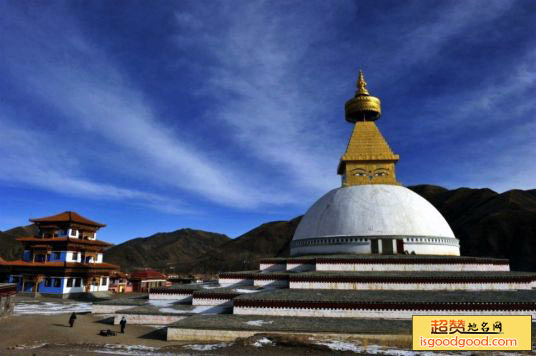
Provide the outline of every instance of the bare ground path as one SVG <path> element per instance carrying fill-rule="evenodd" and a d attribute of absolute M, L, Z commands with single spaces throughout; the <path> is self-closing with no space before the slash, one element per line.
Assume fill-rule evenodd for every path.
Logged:
<path fill-rule="evenodd" d="M 240 355 L 290 355 L 294 356 L 305 355 L 332 355 L 333 351 L 321 346 L 311 346 L 285 341 L 280 344 L 271 345 L 263 344 L 261 348 L 254 346 L 255 340 L 251 341 L 246 340 L 232 344 L 215 343 L 211 344 L 196 344 L 180 342 L 167 342 L 163 331 L 152 327 L 136 325 L 128 325 L 125 335 L 118 332 L 117 336 L 104 337 L 97 334 L 102 329 L 111 329 L 119 332 L 119 327 L 108 323 L 106 319 L 89 314 L 79 314 L 74 327 L 70 328 L 68 323 L 69 313 L 48 315 L 16 315 L 0 319 L 0 355 L 94 355 L 98 354 L 121 355 Z"/>

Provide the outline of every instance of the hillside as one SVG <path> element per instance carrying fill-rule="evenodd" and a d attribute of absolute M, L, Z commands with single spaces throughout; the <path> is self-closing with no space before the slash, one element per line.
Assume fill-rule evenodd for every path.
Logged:
<path fill-rule="evenodd" d="M 31 225 L 23 226 L 0 232 L 0 256 L 6 260 L 18 259 L 22 257 L 23 249 L 22 244 L 16 241 L 16 238 L 23 237 L 34 236 L 38 231 L 34 224 Z"/>
<path fill-rule="evenodd" d="M 533 257 L 536 252 L 536 190 L 513 190 L 499 194 L 489 189 L 479 189 L 461 188 L 452 190 L 430 185 L 418 185 L 410 188 L 431 202 L 446 218 L 461 243 L 461 255 L 510 258 L 512 270 L 536 271 L 536 261 Z M 183 229 L 168 233 L 158 233 L 146 238 L 137 238 L 115 246 L 105 252 L 105 261 L 117 264 L 127 271 L 137 267 L 150 267 L 183 273 L 198 272 L 212 272 L 253 269 L 258 267 L 258 260 L 263 257 L 283 256 L 288 255 L 289 244 L 300 217 L 293 220 L 270 222 L 261 225 L 235 239 L 231 239 L 224 235 L 197 230 Z M 0 233 L 0 256 L 8 260 L 20 256 L 22 249 L 15 240 L 16 237 L 31 234 L 34 227 L 30 225 L 13 229 Z"/>
<path fill-rule="evenodd" d="M 511 259 L 511 270 L 536 271 L 536 261 L 534 257 L 536 252 L 536 190 L 512 190 L 499 194 L 487 188 L 479 189 L 461 188 L 453 190 L 447 190 L 441 187 L 421 185 L 410 188 L 430 201 L 443 215 L 449 223 L 461 245 L 461 254 L 469 256 L 487 256 Z"/>
<path fill-rule="evenodd" d="M 257 269 L 258 265 L 259 259 L 263 257 L 280 256 L 288 256 L 289 250 L 289 244 L 301 217 L 297 217 L 289 221 L 278 221 L 266 223 L 246 233 L 235 239 L 229 241 L 222 245 L 218 250 L 204 254 L 197 260 L 192 269 L 196 272 L 202 273 L 241 270 Z"/>
<path fill-rule="evenodd" d="M 181 229 L 173 232 L 161 233 L 157 233 L 145 238 L 136 238 L 110 248 L 105 252 L 104 261 L 115 264 L 120 265 L 123 271 L 129 271 L 136 267 L 151 267 L 163 270 L 169 271 L 169 267 L 177 267 L 181 270 L 189 270 L 196 262 L 199 256 L 208 253 L 216 253 L 220 246 L 231 239 L 225 235 L 198 230 L 186 229 Z"/>

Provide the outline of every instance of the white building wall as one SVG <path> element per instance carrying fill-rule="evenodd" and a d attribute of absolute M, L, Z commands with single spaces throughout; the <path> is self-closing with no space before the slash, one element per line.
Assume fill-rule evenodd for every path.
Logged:
<path fill-rule="evenodd" d="M 509 271 L 510 269 L 508 264 L 501 265 L 487 264 L 406 264 L 394 264 L 380 263 L 376 264 L 350 263 L 316 263 L 316 271 L 365 271 L 369 272 L 378 271 Z"/>
<path fill-rule="evenodd" d="M 182 302 L 188 302 L 192 301 L 192 293 L 185 294 L 163 293 L 149 293 L 149 299 L 152 300 L 174 300 Z"/>
<path fill-rule="evenodd" d="M 93 285 L 90 285 L 89 290 L 89 292 L 104 292 L 108 291 L 110 282 L 108 277 L 106 277 L 106 284 L 104 285 L 102 285 L 102 278 L 104 277 L 100 277 L 96 280 L 98 280 L 98 284 L 97 286 Z"/>
<path fill-rule="evenodd" d="M 372 254 L 371 241 L 367 241 L 369 242 L 356 244 L 348 243 L 338 243 L 327 244 L 295 246 L 291 248 L 293 256 L 294 255 L 327 254 L 364 254 L 368 255 Z M 459 246 L 448 244 L 432 243 L 428 244 L 424 243 L 413 243 L 404 241 L 403 249 L 410 254 L 423 255 L 458 256 L 460 255 Z M 380 239 L 378 241 L 378 253 L 382 255 L 382 243 Z M 393 251 L 396 251 L 396 241 L 393 239 Z"/>
<path fill-rule="evenodd" d="M 233 314 L 242 315 L 252 315 L 310 317 L 329 317 L 379 319 L 411 319 L 413 315 L 432 315 L 430 314 L 444 315 L 531 315 L 533 320 L 536 319 L 536 310 L 529 310 L 511 311 L 503 310 L 499 311 L 495 310 L 470 310 L 466 311 L 444 310 L 395 310 L 349 309 L 322 309 L 288 308 L 249 307 L 235 307 L 233 309 Z"/>
<path fill-rule="evenodd" d="M 429 244 L 424 244 L 420 243 L 414 244 L 410 242 L 404 242 L 404 250 L 409 252 L 410 254 L 414 252 L 417 255 L 433 255 L 456 256 L 460 256 L 459 247 L 454 245 Z"/>
<path fill-rule="evenodd" d="M 370 241 L 366 244 L 358 244 L 354 245 L 350 244 L 344 244 L 336 245 L 338 244 L 322 245 L 307 245 L 303 246 L 291 247 L 292 255 L 299 255 L 322 254 L 335 254 L 339 253 L 344 254 L 371 254 L 371 250 Z"/>
<path fill-rule="evenodd" d="M 225 299 L 203 298 L 193 298 L 192 303 L 193 306 L 225 306 L 230 307 L 234 304 L 232 299 Z"/>
<path fill-rule="evenodd" d="M 168 325 L 177 322 L 189 316 L 185 315 L 159 315 L 155 314 L 151 315 L 141 314 L 126 314 L 116 313 L 114 317 L 114 324 L 118 325 L 123 316 L 127 320 L 127 324 L 149 325 Z"/>
<path fill-rule="evenodd" d="M 123 310 L 131 309 L 138 306 L 136 305 L 114 305 L 96 304 L 92 304 L 92 314 L 114 314 L 116 311 Z"/>
<path fill-rule="evenodd" d="M 80 252 L 74 251 L 67 251 L 66 254 L 66 261 L 69 262 L 81 262 L 81 256 Z M 73 258 L 75 254 L 77 254 L 77 259 Z"/>
<path fill-rule="evenodd" d="M 81 286 L 79 287 L 74 287 L 74 281 L 73 283 L 73 287 L 67 287 L 67 283 L 64 283 L 63 294 L 70 293 L 80 293 L 84 292 L 83 281 L 84 283 L 83 279 L 81 282 Z"/>
<path fill-rule="evenodd" d="M 365 283 L 343 282 L 304 282 L 290 281 L 290 289 L 321 289 L 344 290 L 505 290 L 528 289 L 532 289 L 532 283 L 520 282 L 522 283 L 429 283 Z"/>

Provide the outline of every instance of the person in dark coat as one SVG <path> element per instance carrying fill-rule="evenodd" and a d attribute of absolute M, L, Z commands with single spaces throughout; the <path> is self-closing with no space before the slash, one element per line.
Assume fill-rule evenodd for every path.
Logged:
<path fill-rule="evenodd" d="M 73 327 L 75 321 L 77 317 L 75 312 L 73 312 L 70 317 L 69 320 L 70 327 Z"/>
<path fill-rule="evenodd" d="M 124 315 L 120 321 L 121 334 L 122 332 L 123 334 L 127 323 L 126 318 L 125 319 Z"/>

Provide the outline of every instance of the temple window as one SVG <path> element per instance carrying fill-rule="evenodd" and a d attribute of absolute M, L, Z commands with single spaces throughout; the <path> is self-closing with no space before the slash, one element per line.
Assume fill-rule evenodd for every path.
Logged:
<path fill-rule="evenodd" d="M 80 287 L 81 285 L 81 278 L 76 278 L 75 281 L 75 287 Z"/>
<path fill-rule="evenodd" d="M 54 252 L 54 260 L 58 260 L 61 259 L 61 252 Z"/>
<path fill-rule="evenodd" d="M 78 252 L 73 252 L 72 255 L 72 260 L 77 261 L 78 261 Z"/>
<path fill-rule="evenodd" d="M 37 254 L 39 255 L 35 255 L 35 262 L 45 262 L 45 255 L 43 254 Z"/>
<path fill-rule="evenodd" d="M 108 282 L 107 277 L 103 277 L 101 281 L 101 285 L 103 286 L 107 285 Z"/>
<path fill-rule="evenodd" d="M 46 278 L 44 282 L 44 286 L 46 287 L 50 287 L 52 285 L 51 278 Z"/>
<path fill-rule="evenodd" d="M 72 287 L 73 285 L 73 278 L 67 278 L 66 281 L 66 286 L 68 287 Z"/>
<path fill-rule="evenodd" d="M 54 287 L 61 287 L 61 278 L 54 278 Z"/>

